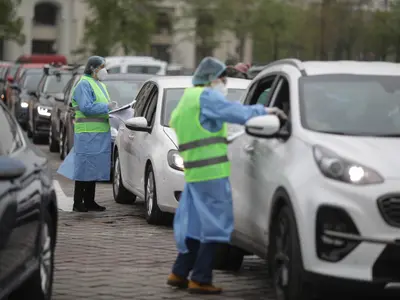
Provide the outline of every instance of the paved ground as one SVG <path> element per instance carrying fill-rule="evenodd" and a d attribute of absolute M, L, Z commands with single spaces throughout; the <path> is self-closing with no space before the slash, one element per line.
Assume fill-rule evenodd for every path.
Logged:
<path fill-rule="evenodd" d="M 56 268 L 54 286 L 54 300 L 77 300 L 81 299 L 96 300 L 114 300 L 133 299 L 137 300 L 166 299 L 219 299 L 270 300 L 274 299 L 267 277 L 266 266 L 262 260 L 254 257 L 246 258 L 242 270 L 237 274 L 215 271 L 215 283 L 225 288 L 225 294 L 218 296 L 189 296 L 186 292 L 173 290 L 166 286 L 165 282 L 176 254 L 171 227 L 163 227 L 149 226 L 144 219 L 144 210 L 143 203 L 139 202 L 133 205 L 120 205 L 113 202 L 111 184 L 98 184 L 96 197 L 97 201 L 109 208 L 103 213 L 86 213 L 82 214 L 60 211 L 59 234 L 56 255 Z M 62 189 L 65 194 L 72 197 L 73 188 L 72 183 L 58 176 L 55 171 L 60 163 L 57 154 L 52 154 L 47 151 L 47 146 L 39 147 L 50 157 L 55 179 L 59 182 Z"/>

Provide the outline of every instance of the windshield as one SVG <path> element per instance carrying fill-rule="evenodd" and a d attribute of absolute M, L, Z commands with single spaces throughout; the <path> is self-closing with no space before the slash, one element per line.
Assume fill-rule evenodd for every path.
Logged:
<path fill-rule="evenodd" d="M 13 77 L 15 76 L 17 71 L 18 71 L 19 65 L 16 65 L 14 66 L 9 69 L 8 76 L 12 76 Z"/>
<path fill-rule="evenodd" d="M 163 99 L 163 113 L 161 119 L 161 124 L 164 126 L 169 127 L 169 123 L 171 116 L 172 111 L 175 109 L 183 94 L 185 89 L 179 88 L 172 88 L 170 89 L 165 89 Z M 239 101 L 243 95 L 246 89 L 228 89 L 227 99 L 231 101 Z"/>
<path fill-rule="evenodd" d="M 301 108 L 301 115 L 302 125 L 306 128 L 312 130 L 335 134 L 373 136 L 400 136 L 400 77 L 396 76 L 344 75 L 327 75 L 303 77 L 299 80 Z"/>
<path fill-rule="evenodd" d="M 24 81 L 23 85 L 23 89 L 25 89 L 30 92 L 32 91 L 36 91 L 38 87 L 38 85 L 42 77 L 42 74 L 40 73 L 36 74 L 32 74 L 26 75 Z"/>
<path fill-rule="evenodd" d="M 155 75 L 160 71 L 161 67 L 159 66 L 149 66 L 133 65 L 129 65 L 127 68 L 127 73 L 140 74 L 148 74 Z"/>
<path fill-rule="evenodd" d="M 131 81 L 132 82 L 120 80 L 122 81 L 106 81 L 104 82 L 107 87 L 107 90 L 110 96 L 111 101 L 115 101 L 120 105 L 118 106 L 123 106 L 132 102 L 136 96 L 137 93 L 143 82 Z"/>
<path fill-rule="evenodd" d="M 72 74 L 66 73 L 65 74 L 55 75 L 48 76 L 44 88 L 45 93 L 61 93 L 66 85 L 72 77 Z"/>

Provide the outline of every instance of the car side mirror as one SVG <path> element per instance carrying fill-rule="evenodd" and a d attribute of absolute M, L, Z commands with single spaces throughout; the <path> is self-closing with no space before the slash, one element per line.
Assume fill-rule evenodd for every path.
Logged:
<path fill-rule="evenodd" d="M 18 91 L 20 91 L 21 90 L 18 84 L 14 83 L 11 85 L 11 87 L 12 89 Z"/>
<path fill-rule="evenodd" d="M 56 94 L 54 97 L 55 100 L 59 102 L 64 102 L 64 94 L 62 93 L 58 93 L 60 94 Z"/>
<path fill-rule="evenodd" d="M 280 129 L 280 122 L 279 118 L 275 115 L 264 115 L 262 116 L 254 117 L 247 121 L 245 125 L 245 129 L 246 133 L 252 136 L 263 138 L 274 138 Z"/>
<path fill-rule="evenodd" d="M 7 156 L 0 156 L 0 180 L 11 180 L 17 178 L 21 176 L 25 173 L 26 169 L 25 165 L 20 161 L 13 158 L 11 158 Z"/>
<path fill-rule="evenodd" d="M 9 83 L 13 83 L 14 81 L 14 80 L 13 76 L 9 75 L 7 76 L 7 80 Z"/>
<path fill-rule="evenodd" d="M 36 97 L 37 95 L 36 91 L 29 91 L 28 94 L 33 97 Z"/>
<path fill-rule="evenodd" d="M 150 130 L 146 118 L 142 117 L 133 117 L 135 118 L 131 118 L 126 121 L 125 120 L 125 125 L 129 130 L 145 132 L 149 132 Z"/>

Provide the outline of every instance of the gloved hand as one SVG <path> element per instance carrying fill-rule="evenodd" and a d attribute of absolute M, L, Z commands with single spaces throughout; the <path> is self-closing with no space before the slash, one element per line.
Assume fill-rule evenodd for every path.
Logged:
<path fill-rule="evenodd" d="M 277 116 L 281 119 L 287 120 L 286 119 L 288 118 L 286 114 L 280 109 L 276 107 L 266 107 L 265 110 L 267 113 L 268 114 L 273 114 Z"/>
<path fill-rule="evenodd" d="M 114 101 L 112 103 L 111 101 L 108 105 L 108 108 L 109 110 L 113 110 L 117 108 L 118 107 L 118 103 Z"/>

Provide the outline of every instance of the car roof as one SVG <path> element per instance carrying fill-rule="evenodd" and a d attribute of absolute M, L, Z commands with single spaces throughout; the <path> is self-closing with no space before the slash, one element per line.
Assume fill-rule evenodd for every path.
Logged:
<path fill-rule="evenodd" d="M 192 81 L 192 76 L 161 76 L 157 77 L 154 77 L 149 80 L 156 82 L 161 88 L 187 88 L 193 86 Z M 227 87 L 229 88 L 246 89 L 250 83 L 251 81 L 246 79 L 234 78 L 228 78 L 227 81 Z"/>
<path fill-rule="evenodd" d="M 47 64 L 43 63 L 25 63 L 20 65 L 22 69 L 23 68 L 25 69 L 38 68 L 42 68 Z"/>
<path fill-rule="evenodd" d="M 29 74 L 33 74 L 31 73 L 38 74 L 44 73 L 43 70 L 44 69 L 37 68 L 33 68 L 31 69 L 26 69 L 24 73 Z"/>
<path fill-rule="evenodd" d="M 103 81 L 122 80 L 145 81 L 153 77 L 155 77 L 155 75 L 143 74 L 108 74 L 105 80 Z"/>

